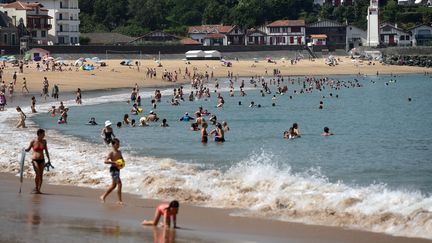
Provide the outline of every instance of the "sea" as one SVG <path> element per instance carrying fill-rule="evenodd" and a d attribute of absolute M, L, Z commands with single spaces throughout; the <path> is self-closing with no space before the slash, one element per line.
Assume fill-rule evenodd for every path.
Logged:
<path fill-rule="evenodd" d="M 72 99 L 64 102 L 70 108 L 67 124 L 57 124 L 58 117 L 51 117 L 47 111 L 52 104 L 58 106 L 58 102 L 46 103 L 37 108 L 41 111 L 30 117 L 30 132 L 12 128 L 11 117 L 17 118 L 16 111 L 9 109 L 1 114 L 0 132 L 8 136 L 7 149 L 0 154 L 18 160 L 20 150 L 34 137 L 36 126 L 45 129 L 54 169 L 45 174 L 50 183 L 105 189 L 110 183 L 109 166 L 103 162 L 111 148 L 104 144 L 100 135 L 106 120 L 113 122 L 114 135 L 119 138 L 126 166 L 121 172 L 123 191 L 144 197 L 165 200 L 177 199 L 181 202 L 207 207 L 232 208 L 234 216 L 259 217 L 285 221 L 353 228 L 402 236 L 432 238 L 432 79 L 427 74 L 389 76 L 332 76 L 329 80 L 344 84 L 339 89 L 326 85 L 311 92 L 302 92 L 304 77 L 285 77 L 281 85 L 288 85 L 288 92 L 282 95 L 276 93 L 276 84 L 268 85 L 272 93 L 260 93 L 260 83 L 257 88 L 250 81 L 250 77 L 240 78 L 234 83 L 234 97 L 229 96 L 229 79 L 219 79 L 220 88 L 216 89 L 213 81 L 207 84 L 211 91 L 211 97 L 188 101 L 191 85 L 184 85 L 184 100 L 177 106 L 171 105 L 173 88 L 162 89 L 162 99 L 154 109 L 151 105 L 154 89 L 140 90 L 143 113 L 131 115 L 130 92 L 105 93 L 88 99 L 84 94 L 82 105 L 76 105 Z M 202 144 L 200 132 L 190 130 L 191 122 L 179 121 L 186 112 L 192 116 L 201 107 L 216 116 L 219 122 L 226 121 L 230 129 L 225 134 L 226 143 L 216 143 L 211 136 L 207 144 Z M 127 114 L 138 122 L 152 110 L 159 116 L 160 120 L 145 127 L 115 126 Z M 301 138 L 284 139 L 282 134 L 294 124 L 298 123 Z M 218 92 L 224 97 L 225 103 L 222 108 L 216 108 Z M 3 171 L 17 171 L 12 163 L 0 165 Z M 246 96 L 239 96 L 240 81 L 244 79 Z M 323 127 L 328 127 L 334 135 L 322 137 Z M 95 118 L 98 125 L 87 125 L 91 117 Z M 168 127 L 160 127 L 161 119 L 167 119 Z M 31 168 L 27 168 L 25 175 L 31 177 Z M 215 128 L 210 124 L 208 132 Z M 319 109 L 321 101 L 324 109 Z M 252 101 L 256 106 L 250 107 Z"/>

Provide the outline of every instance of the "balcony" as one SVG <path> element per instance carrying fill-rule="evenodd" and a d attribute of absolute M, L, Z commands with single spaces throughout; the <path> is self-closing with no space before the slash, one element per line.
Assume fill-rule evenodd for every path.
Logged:
<path fill-rule="evenodd" d="M 29 24 L 28 23 L 27 28 L 31 30 L 34 29 L 51 29 L 52 27 L 52 25 L 50 24 L 46 24 L 42 25 L 38 24 Z"/>

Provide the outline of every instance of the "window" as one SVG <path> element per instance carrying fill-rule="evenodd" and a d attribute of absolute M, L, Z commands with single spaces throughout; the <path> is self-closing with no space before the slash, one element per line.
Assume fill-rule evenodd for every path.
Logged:
<path fill-rule="evenodd" d="M 37 31 L 32 31 L 32 37 L 37 37 Z"/>
<path fill-rule="evenodd" d="M 16 44 L 16 39 L 15 34 L 12 34 L 11 37 L 11 43 L 12 45 Z"/>
<path fill-rule="evenodd" d="M 282 32 L 284 33 L 288 33 L 289 31 L 288 32 L 288 27 L 282 27 Z"/>
<path fill-rule="evenodd" d="M 60 13 L 59 16 L 59 20 L 62 20 L 63 18 L 63 14 Z"/>
<path fill-rule="evenodd" d="M 4 34 L 4 39 L 3 40 L 4 44 L 8 44 L 8 35 L 6 34 Z"/>
<path fill-rule="evenodd" d="M 401 35 L 400 38 L 401 42 L 403 40 L 405 40 L 405 36 L 403 35 Z"/>
<path fill-rule="evenodd" d="M 41 37 L 46 37 L 46 31 L 41 31 Z"/>
<path fill-rule="evenodd" d="M 295 33 L 301 32 L 301 27 L 291 27 L 291 32 L 297 32 Z"/>
<path fill-rule="evenodd" d="M 408 41 L 410 40 L 410 36 L 408 34 L 405 39 Z"/>
<path fill-rule="evenodd" d="M 72 37 L 70 37 L 70 43 L 74 43 L 74 38 Z"/>
<path fill-rule="evenodd" d="M 249 42 L 253 42 L 253 37 L 251 36 L 249 36 Z"/>

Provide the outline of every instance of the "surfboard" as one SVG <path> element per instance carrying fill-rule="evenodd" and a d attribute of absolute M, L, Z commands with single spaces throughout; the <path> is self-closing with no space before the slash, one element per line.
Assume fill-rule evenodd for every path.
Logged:
<path fill-rule="evenodd" d="M 23 181 L 24 164 L 25 160 L 26 152 L 24 148 L 23 148 L 21 152 L 20 161 L 19 160 L 20 164 L 20 188 L 19 193 L 21 193 L 21 189 Z"/>

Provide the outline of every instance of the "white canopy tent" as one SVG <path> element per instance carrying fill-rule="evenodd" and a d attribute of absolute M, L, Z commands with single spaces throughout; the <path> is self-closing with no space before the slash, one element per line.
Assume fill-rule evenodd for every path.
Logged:
<path fill-rule="evenodd" d="M 185 53 L 187 61 L 188 60 L 200 60 L 204 59 L 204 52 L 201 50 L 191 50 Z"/>
<path fill-rule="evenodd" d="M 220 60 L 222 57 L 221 53 L 219 51 L 215 50 L 210 50 L 208 51 L 204 51 L 204 58 L 208 60 Z"/>

